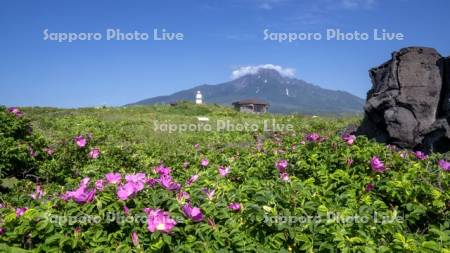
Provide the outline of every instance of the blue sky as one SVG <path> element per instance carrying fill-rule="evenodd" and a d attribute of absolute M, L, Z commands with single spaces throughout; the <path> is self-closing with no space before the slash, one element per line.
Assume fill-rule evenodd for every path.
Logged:
<path fill-rule="evenodd" d="M 130 1 L 90 0 L 65 1 L 55 0 L 34 1 L 10 0 L 0 2 L 0 61 L 0 103 L 9 106 L 40 106 L 79 107 L 103 105 L 121 105 L 154 96 L 168 94 L 205 83 L 215 84 L 230 80 L 232 71 L 239 67 L 264 64 L 274 64 L 295 69 L 296 77 L 326 88 L 348 91 L 363 98 L 371 85 L 367 70 L 388 60 L 391 52 L 407 46 L 427 46 L 436 48 L 442 55 L 450 56 L 450 14 L 450 1 L 444 0 L 421 1 L 415 0 L 229 0 Z M 140 31 L 152 34 L 155 28 L 184 33 L 184 40 L 180 41 L 78 41 L 61 43 L 44 39 L 43 31 L 72 33 L 105 32 L 107 28 L 119 29 L 124 32 Z M 385 29 L 390 32 L 404 33 L 404 41 L 341 41 L 331 40 L 282 42 L 264 40 L 264 29 L 274 32 L 316 32 L 324 34 L 326 29 L 339 29 L 344 32 L 367 32 L 372 36 L 373 29 Z"/>

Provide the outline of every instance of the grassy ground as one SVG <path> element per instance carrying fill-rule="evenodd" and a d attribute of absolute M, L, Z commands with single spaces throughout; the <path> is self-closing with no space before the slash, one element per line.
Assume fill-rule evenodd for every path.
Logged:
<path fill-rule="evenodd" d="M 84 132 L 96 132 L 100 130 L 111 131 L 116 134 L 107 136 L 108 142 L 118 144 L 145 144 L 160 143 L 171 149 L 178 149 L 180 142 L 193 145 L 198 143 L 212 145 L 223 144 L 231 144 L 243 141 L 254 141 L 254 137 L 258 135 L 262 137 L 270 135 L 274 132 L 266 129 L 286 131 L 283 127 L 291 126 L 295 132 L 317 132 L 322 135 L 329 135 L 333 134 L 349 125 L 355 125 L 359 123 L 361 117 L 353 116 L 337 118 L 331 117 L 316 117 L 296 115 L 254 114 L 237 112 L 230 108 L 217 106 L 195 105 L 186 103 L 174 107 L 167 105 L 107 108 L 65 109 L 43 108 L 29 108 L 24 110 L 31 119 L 34 129 L 51 140 L 56 140 Z M 196 117 L 208 117 L 209 121 L 205 123 L 200 122 Z M 192 129 L 184 130 L 180 127 L 184 124 L 188 124 Z M 178 127 L 175 131 L 170 131 L 169 126 Z M 212 126 L 209 129 L 206 125 Z"/>

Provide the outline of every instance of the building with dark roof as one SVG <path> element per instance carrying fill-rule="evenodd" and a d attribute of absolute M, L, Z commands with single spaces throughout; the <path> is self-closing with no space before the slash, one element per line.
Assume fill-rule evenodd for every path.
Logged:
<path fill-rule="evenodd" d="M 261 113 L 263 113 L 267 112 L 269 105 L 270 104 L 266 102 L 258 99 L 246 99 L 238 101 L 232 103 L 235 109 L 241 112 Z"/>

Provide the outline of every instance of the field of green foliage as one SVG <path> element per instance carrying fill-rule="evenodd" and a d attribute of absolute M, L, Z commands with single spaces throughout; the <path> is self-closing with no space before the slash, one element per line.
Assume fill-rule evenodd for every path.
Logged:
<path fill-rule="evenodd" d="M 215 105 L 196 106 L 188 103 L 182 103 L 176 106 L 161 105 L 148 107 L 64 109 L 44 108 L 0 108 L 0 252 L 450 252 L 450 162 L 444 155 L 408 151 L 373 142 L 364 137 L 347 134 L 345 129 L 352 128 L 361 121 L 358 117 L 343 118 L 245 114 Z M 206 116 L 208 121 L 197 119 Z"/>

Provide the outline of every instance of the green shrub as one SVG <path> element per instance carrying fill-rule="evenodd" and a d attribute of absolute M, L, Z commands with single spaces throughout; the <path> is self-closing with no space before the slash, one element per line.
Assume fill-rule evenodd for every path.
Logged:
<path fill-rule="evenodd" d="M 45 159 L 46 154 L 43 150 L 45 143 L 42 137 L 38 134 L 34 133 L 29 120 L 24 116 L 19 113 L 16 115 L 4 107 L 0 107 L 0 178 L 13 177 L 23 178 L 35 174 L 41 161 Z"/>
<path fill-rule="evenodd" d="M 397 150 L 359 136 L 351 146 L 335 133 L 347 124 L 359 120 L 310 119 L 306 117 L 279 116 L 278 121 L 295 125 L 295 132 L 191 132 L 170 135 L 151 131 L 151 120 L 145 119 L 148 115 L 173 119 L 173 114 L 153 114 L 158 108 L 144 108 L 74 111 L 70 118 L 64 110 L 40 131 L 47 134 L 49 143 L 54 147 L 56 153 L 39 165 L 39 175 L 50 182 L 41 184 L 46 195 L 35 200 L 28 195 L 36 191 L 36 184 L 28 180 L 6 182 L 12 186 L 10 193 L 1 195 L 0 226 L 4 231 L 0 238 L 0 251 L 19 252 L 26 249 L 36 252 L 450 252 L 450 173 L 438 166 L 439 154 L 433 154 L 423 160 L 417 159 L 411 152 Z M 162 163 L 171 167 L 172 179 L 182 185 L 181 191 L 189 193 L 191 205 L 199 208 L 204 216 L 202 220 L 195 222 L 182 211 L 186 200 L 178 198 L 179 192 L 169 191 L 159 183 L 148 185 L 124 201 L 118 198 L 118 185 L 106 184 L 102 190 L 96 190 L 94 198 L 86 203 L 60 199 L 63 194 L 78 188 L 83 177 L 90 177 L 88 189 L 94 189 L 96 180 L 105 179 L 105 174 L 113 171 L 122 173 L 122 186 L 126 184 L 123 175 L 143 171 L 147 178 L 162 179 L 153 169 Z M 156 208 L 166 211 L 177 223 L 170 233 L 150 232 L 145 222 L 120 222 L 107 218 L 111 212 L 127 217 L 145 216 L 143 208 Z M 386 170 L 381 173 L 372 170 L 370 160 L 377 155 L 384 163 Z M 283 181 L 275 164 L 283 159 L 287 161 L 288 181 Z M 92 132 L 92 137 L 83 148 L 77 147 L 73 137 L 80 135 L 87 137 Z M 305 141 L 305 135 L 316 130 L 323 138 L 318 141 Z M 102 153 L 96 160 L 89 157 L 89 152 L 97 146 Z M 259 116 L 237 114 L 238 120 L 259 120 Z M 229 166 L 231 171 L 223 178 L 218 171 L 219 166 Z M 233 211 L 227 206 L 236 201 L 242 205 L 241 211 Z M 215 194 L 210 200 L 204 192 L 204 188 L 215 189 Z M 23 216 L 16 216 L 17 208 L 28 207 Z M 46 116 L 37 114 L 35 124 L 39 125 Z M 131 236 L 135 231 L 140 242 L 134 245 Z M 199 179 L 191 184 L 186 183 L 194 175 L 199 175 Z M 220 114 L 220 110 L 211 106 L 211 115 Z M 209 165 L 201 166 L 201 159 L 209 159 Z M 68 223 L 68 217 L 85 219 Z M 183 114 L 174 118 L 182 121 L 186 119 Z M 52 218 L 65 217 L 58 223 Z M 98 217 L 98 222 L 86 219 Z M 130 213 L 125 215 L 125 205 Z"/>

